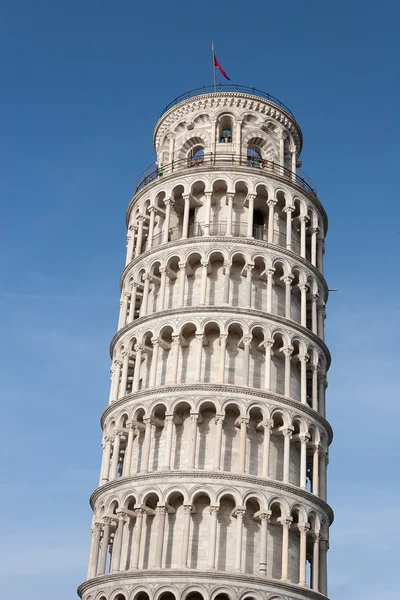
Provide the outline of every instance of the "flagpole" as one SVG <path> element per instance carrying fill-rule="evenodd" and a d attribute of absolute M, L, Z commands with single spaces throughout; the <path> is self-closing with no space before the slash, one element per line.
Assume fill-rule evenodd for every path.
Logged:
<path fill-rule="evenodd" d="M 216 72 L 215 59 L 215 55 L 214 40 L 212 40 L 212 52 L 213 70 L 213 78 L 214 92 L 216 92 Z"/>

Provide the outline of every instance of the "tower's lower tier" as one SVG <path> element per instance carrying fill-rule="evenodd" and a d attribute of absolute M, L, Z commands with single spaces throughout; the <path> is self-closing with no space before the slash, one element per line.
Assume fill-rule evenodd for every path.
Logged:
<path fill-rule="evenodd" d="M 323 599 L 323 595 L 304 586 L 294 585 L 290 583 L 259 576 L 255 576 L 239 573 L 228 573 L 221 571 L 209 571 L 150 569 L 104 575 L 83 583 L 78 589 L 78 593 L 82 600 L 290 600 Z"/>

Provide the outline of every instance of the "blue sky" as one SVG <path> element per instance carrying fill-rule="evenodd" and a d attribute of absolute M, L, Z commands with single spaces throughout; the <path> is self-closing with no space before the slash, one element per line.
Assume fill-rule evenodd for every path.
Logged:
<path fill-rule="evenodd" d="M 100 464 L 100 415 L 108 400 L 108 344 L 116 328 L 119 297 L 118 283 L 124 260 L 125 210 L 140 172 L 153 160 L 152 129 L 163 107 L 179 94 L 212 81 L 210 42 L 215 37 L 217 57 L 234 82 L 254 86 L 277 96 L 293 110 L 304 132 L 303 168 L 313 179 L 330 218 L 325 271 L 330 287 L 339 288 L 328 304 L 327 341 L 333 356 L 328 393 L 328 416 L 335 430 L 328 475 L 329 500 L 336 513 L 329 554 L 330 597 L 342 600 L 397 599 L 399 460 L 398 427 L 399 417 L 398 350 L 400 213 L 397 187 L 399 144 L 399 3 L 384 0 L 378 3 L 349 0 L 332 2 L 239 3 L 235 1 L 152 3 L 85 1 L 16 0 L 2 3 L 0 24 L 1 138 L 0 307 L 3 318 L 0 388 L 4 410 L 1 470 L 1 561 L 0 590 L 2 597 L 67 600 L 74 597 L 76 586 L 85 578 L 88 558 L 90 519 L 88 497 L 97 484 Z"/>

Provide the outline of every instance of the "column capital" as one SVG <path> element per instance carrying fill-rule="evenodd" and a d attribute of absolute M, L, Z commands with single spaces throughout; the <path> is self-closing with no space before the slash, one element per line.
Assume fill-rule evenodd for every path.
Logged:
<path fill-rule="evenodd" d="M 269 522 L 271 517 L 272 511 L 268 510 L 266 511 L 260 511 L 258 517 L 261 522 L 266 521 L 267 523 Z"/>
<path fill-rule="evenodd" d="M 308 355 L 307 353 L 298 356 L 298 360 L 302 363 L 307 363 L 310 359 L 309 353 Z"/>
<path fill-rule="evenodd" d="M 298 530 L 303 533 L 305 533 L 310 530 L 310 525 L 307 523 L 303 523 L 298 525 Z"/>
<path fill-rule="evenodd" d="M 93 533 L 102 529 L 103 525 L 101 522 L 95 522 L 91 531 Z"/>
<path fill-rule="evenodd" d="M 172 336 L 171 334 L 172 344 L 180 344 L 180 334 L 173 334 Z"/>
<path fill-rule="evenodd" d="M 189 515 L 191 514 L 193 510 L 193 506 L 191 505 L 185 505 L 183 506 L 184 510 L 184 514 L 189 514 Z"/>
<path fill-rule="evenodd" d="M 317 302 L 319 297 L 319 294 L 317 293 L 315 294 L 310 294 L 310 298 L 312 302 Z"/>
<path fill-rule="evenodd" d="M 250 200 L 254 200 L 256 198 L 256 194 L 250 193 L 248 193 L 246 197 L 246 199 Z"/>
<path fill-rule="evenodd" d="M 174 421 L 174 414 L 172 413 L 166 413 L 165 416 L 164 422 L 167 423 L 173 423 Z"/>
<path fill-rule="evenodd" d="M 219 413 L 218 412 L 215 416 L 215 423 L 223 423 L 225 418 L 225 414 Z"/>
<path fill-rule="evenodd" d="M 105 516 L 103 518 L 103 524 L 106 525 L 110 525 L 113 519 L 111 517 Z"/>
<path fill-rule="evenodd" d="M 235 424 L 241 426 L 242 424 L 246 424 L 246 427 L 249 423 L 249 418 L 245 416 L 239 416 L 236 421 Z"/>
<path fill-rule="evenodd" d="M 269 420 L 265 420 L 262 424 L 262 425 L 266 431 L 267 429 L 271 431 L 273 429 L 274 425 L 274 421 L 271 419 L 267 419 Z"/>
<path fill-rule="evenodd" d="M 288 428 L 290 427 L 281 429 L 282 435 L 285 437 L 289 437 L 289 439 L 291 439 L 293 432 L 293 428 Z"/>
<path fill-rule="evenodd" d="M 292 354 L 294 349 L 292 346 L 288 346 L 281 349 L 281 350 L 285 356 L 291 357 Z"/>
<path fill-rule="evenodd" d="M 158 338 L 152 338 L 151 341 L 153 348 L 156 346 L 158 346 L 160 343 L 160 339 Z"/>
<path fill-rule="evenodd" d="M 224 263 L 224 266 L 223 264 L 226 273 L 227 269 L 228 271 L 230 270 L 232 265 L 230 264 L 232 263 Z"/>
<path fill-rule="evenodd" d="M 211 515 L 215 515 L 216 516 L 218 514 L 219 510 L 219 506 L 210 506 L 209 510 Z"/>
<path fill-rule="evenodd" d="M 158 209 L 154 206 L 150 206 L 148 209 L 149 212 L 151 213 L 155 213 L 157 210 Z"/>
<path fill-rule="evenodd" d="M 184 270 L 186 269 L 186 265 L 187 265 L 186 261 L 182 261 L 178 263 L 178 266 L 180 270 Z"/>
<path fill-rule="evenodd" d="M 299 217 L 299 220 L 304 223 L 306 223 L 309 219 L 310 218 L 306 215 L 303 215 Z"/>
<path fill-rule="evenodd" d="M 209 263 L 208 260 L 201 260 L 201 265 L 203 268 L 208 267 Z"/>
<path fill-rule="evenodd" d="M 250 346 L 252 339 L 251 337 L 247 337 L 247 336 L 242 338 L 243 344 L 246 346 Z"/>
<path fill-rule="evenodd" d="M 156 509 L 156 513 L 160 515 L 162 514 L 166 514 L 167 512 L 167 507 L 164 505 L 157 505 Z"/>
<path fill-rule="evenodd" d="M 294 206 L 286 206 L 283 210 L 283 212 L 290 213 L 294 212 L 295 208 Z"/>
<path fill-rule="evenodd" d="M 159 270 L 161 274 L 165 274 L 167 271 L 167 267 L 165 266 L 161 266 L 160 265 Z"/>
<path fill-rule="evenodd" d="M 294 280 L 294 276 L 290 275 L 283 277 L 283 283 L 284 281 L 285 285 L 291 285 L 293 280 Z"/>
<path fill-rule="evenodd" d="M 163 201 L 166 207 L 167 206 L 173 206 L 175 204 L 175 200 L 171 198 L 167 198 Z"/>
<path fill-rule="evenodd" d="M 137 352 L 142 351 L 142 353 L 144 349 L 144 345 L 142 344 L 135 344 L 134 348 L 135 352 Z"/>
<path fill-rule="evenodd" d="M 274 341 L 273 339 L 268 339 L 263 341 L 262 343 L 265 349 L 271 349 L 273 347 Z"/>
<path fill-rule="evenodd" d="M 267 205 L 270 207 L 274 207 L 277 203 L 277 199 L 270 199 L 267 201 Z"/>
<path fill-rule="evenodd" d="M 144 417 L 143 419 L 143 423 L 147 426 L 148 425 L 153 425 L 154 423 L 154 417 L 152 416 L 148 417 Z"/>
<path fill-rule="evenodd" d="M 299 434 L 298 438 L 302 444 L 307 443 L 310 439 L 310 435 L 307 433 L 303 433 Z"/>
<path fill-rule="evenodd" d="M 308 289 L 308 285 L 306 284 L 301 284 L 300 286 L 299 284 L 299 289 L 302 293 L 306 293 Z"/>
<path fill-rule="evenodd" d="M 329 543 L 328 539 L 321 537 L 320 540 L 320 546 L 321 550 L 328 551 L 329 549 Z"/>
<path fill-rule="evenodd" d="M 190 193 L 186 194 L 182 194 L 182 197 L 186 203 L 187 202 L 190 201 L 191 195 Z"/>
<path fill-rule="evenodd" d="M 282 517 L 277 520 L 281 523 L 281 524 L 283 528 L 285 528 L 290 529 L 293 519 L 292 517 Z"/>
<path fill-rule="evenodd" d="M 256 263 L 250 262 L 246 264 L 245 267 L 247 271 L 252 271 L 254 268 L 255 264 Z"/>
<path fill-rule="evenodd" d="M 244 517 L 246 512 L 245 508 L 239 507 L 241 508 L 236 508 L 236 510 L 234 512 L 234 516 L 236 516 L 238 518 L 244 519 L 242 518 Z"/>
<path fill-rule="evenodd" d="M 139 223 L 143 223 L 145 219 L 145 216 L 143 215 L 139 215 L 137 216 L 137 220 Z"/>
<path fill-rule="evenodd" d="M 192 413 L 191 411 L 190 416 L 191 421 L 196 421 L 196 423 L 199 418 L 199 413 Z"/>
<path fill-rule="evenodd" d="M 227 195 L 227 199 L 232 199 L 232 201 L 235 195 L 235 192 L 227 192 L 226 197 Z"/>
<path fill-rule="evenodd" d="M 312 540 L 313 538 L 314 543 L 319 543 L 321 539 L 321 536 L 319 532 L 312 532 L 311 534 Z"/>
<path fill-rule="evenodd" d="M 195 336 L 197 342 L 203 342 L 203 333 L 196 333 Z"/>

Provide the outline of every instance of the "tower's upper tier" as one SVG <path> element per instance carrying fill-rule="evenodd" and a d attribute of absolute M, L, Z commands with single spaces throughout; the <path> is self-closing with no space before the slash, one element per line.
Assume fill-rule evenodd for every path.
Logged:
<path fill-rule="evenodd" d="M 201 147 L 204 153 L 245 154 L 250 149 L 262 158 L 292 168 L 292 154 L 298 158 L 302 148 L 302 132 L 290 110 L 275 97 L 254 88 L 227 85 L 214 88 L 204 87 L 188 92 L 177 98 L 166 107 L 156 125 L 153 138 L 158 164 L 164 165 L 176 160 L 186 158 L 189 152 L 196 153 Z"/>

